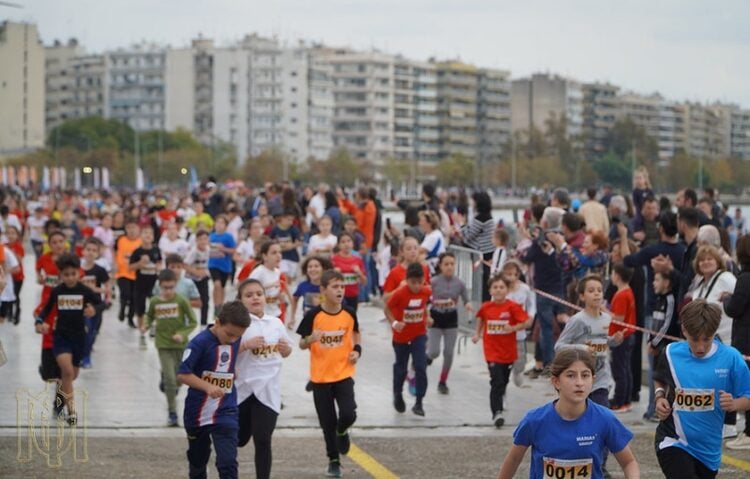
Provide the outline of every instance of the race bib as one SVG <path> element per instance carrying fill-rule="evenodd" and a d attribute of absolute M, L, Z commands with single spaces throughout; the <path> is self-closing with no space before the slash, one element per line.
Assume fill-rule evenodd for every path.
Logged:
<path fill-rule="evenodd" d="M 151 263 L 147 264 L 147 265 L 140 269 L 141 274 L 146 275 L 156 275 L 157 270 L 156 265 L 157 264 Z"/>
<path fill-rule="evenodd" d="M 587 345 L 590 351 L 594 356 L 601 357 L 607 356 L 608 348 L 608 340 L 605 336 L 605 338 L 594 338 L 588 341 Z"/>
<path fill-rule="evenodd" d="M 339 347 L 343 344 L 344 330 L 339 330 L 337 331 L 328 331 L 324 332 L 322 337 L 320 338 L 319 343 L 321 347 L 328 348 L 335 348 Z"/>
<path fill-rule="evenodd" d="M 509 320 L 487 320 L 487 334 L 497 335 L 500 334 L 510 334 L 510 331 L 504 331 L 504 327 L 509 325 Z"/>
<path fill-rule="evenodd" d="M 422 322 L 424 318 L 424 311 L 420 309 L 421 310 L 410 310 L 408 309 L 404 311 L 403 322 L 412 324 Z"/>
<path fill-rule="evenodd" d="M 344 280 L 344 284 L 345 286 L 349 286 L 358 284 L 359 280 L 358 274 L 354 273 L 345 273 L 343 274 Z"/>
<path fill-rule="evenodd" d="M 455 301 L 451 297 L 446 299 L 433 299 L 432 303 L 434 308 L 439 309 L 445 310 L 450 309 L 455 309 L 456 305 Z"/>
<path fill-rule="evenodd" d="M 261 347 L 251 349 L 251 353 L 255 356 L 261 357 L 264 359 L 278 355 L 279 351 L 279 344 L 273 344 L 271 345 L 265 345 Z"/>
<path fill-rule="evenodd" d="M 232 392 L 234 381 L 234 374 L 225 372 L 203 371 L 202 375 L 202 379 L 207 382 L 222 389 L 224 392 L 228 394 Z"/>
<path fill-rule="evenodd" d="M 593 459 L 589 458 L 583 459 L 564 460 L 546 457 L 543 457 L 543 477 L 546 479 L 577 479 L 579 478 L 586 479 L 590 478 L 593 471 Z"/>
<path fill-rule="evenodd" d="M 675 390 L 675 398 L 673 406 L 674 410 L 686 412 L 704 412 L 713 411 L 715 407 L 715 389 L 695 389 L 691 388 L 685 389 L 679 388 Z"/>
<path fill-rule="evenodd" d="M 59 295 L 57 302 L 57 307 L 59 311 L 68 310 L 82 310 L 84 305 L 84 299 L 82 295 Z"/>
<path fill-rule="evenodd" d="M 219 243 L 211 243 L 210 246 L 210 256 L 215 258 L 218 257 L 224 256 L 224 253 L 218 248 L 223 244 Z"/>
<path fill-rule="evenodd" d="M 166 303 L 162 304 L 155 305 L 155 317 L 157 320 L 162 319 L 173 318 L 177 317 L 178 313 L 178 307 L 177 303 Z"/>

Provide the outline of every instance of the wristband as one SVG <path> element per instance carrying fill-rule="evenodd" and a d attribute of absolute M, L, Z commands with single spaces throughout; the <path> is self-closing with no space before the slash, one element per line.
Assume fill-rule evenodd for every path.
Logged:
<path fill-rule="evenodd" d="M 666 392 L 664 388 L 656 388 L 654 392 L 654 396 L 657 398 L 662 397 L 666 397 Z M 660 394 L 661 392 L 661 396 Z"/>
<path fill-rule="evenodd" d="M 355 346 L 354 344 L 353 351 L 359 352 L 358 353 L 361 358 L 362 354 L 362 349 L 360 344 L 356 344 Z"/>

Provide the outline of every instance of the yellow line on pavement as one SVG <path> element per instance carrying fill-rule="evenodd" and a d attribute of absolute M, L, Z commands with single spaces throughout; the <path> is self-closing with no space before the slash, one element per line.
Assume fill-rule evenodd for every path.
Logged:
<path fill-rule="evenodd" d="M 750 462 L 743 460 L 735 458 L 726 454 L 722 454 L 722 462 L 729 465 L 736 467 L 745 471 L 750 471 Z"/>
<path fill-rule="evenodd" d="M 359 448 L 355 444 L 351 444 L 347 457 L 351 459 L 375 479 L 399 479 L 398 476 L 393 473 L 368 454 Z"/>

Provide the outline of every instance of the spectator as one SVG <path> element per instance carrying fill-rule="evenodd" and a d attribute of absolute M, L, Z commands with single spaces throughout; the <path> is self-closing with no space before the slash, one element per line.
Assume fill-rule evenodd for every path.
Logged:
<path fill-rule="evenodd" d="M 583 216 L 586 228 L 587 231 L 592 232 L 597 231 L 608 232 L 610 228 L 607 208 L 601 203 L 596 200 L 597 191 L 596 188 L 588 188 L 587 191 L 588 201 L 582 204 L 578 212 Z"/>

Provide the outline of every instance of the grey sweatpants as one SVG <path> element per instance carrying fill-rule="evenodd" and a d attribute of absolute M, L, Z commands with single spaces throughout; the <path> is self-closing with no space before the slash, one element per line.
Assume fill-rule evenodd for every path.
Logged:
<path fill-rule="evenodd" d="M 446 376 L 452 365 L 458 328 L 433 328 L 428 328 L 428 348 L 427 355 L 432 361 L 440 355 L 441 338 L 443 343 L 443 365 L 442 370 Z"/>

